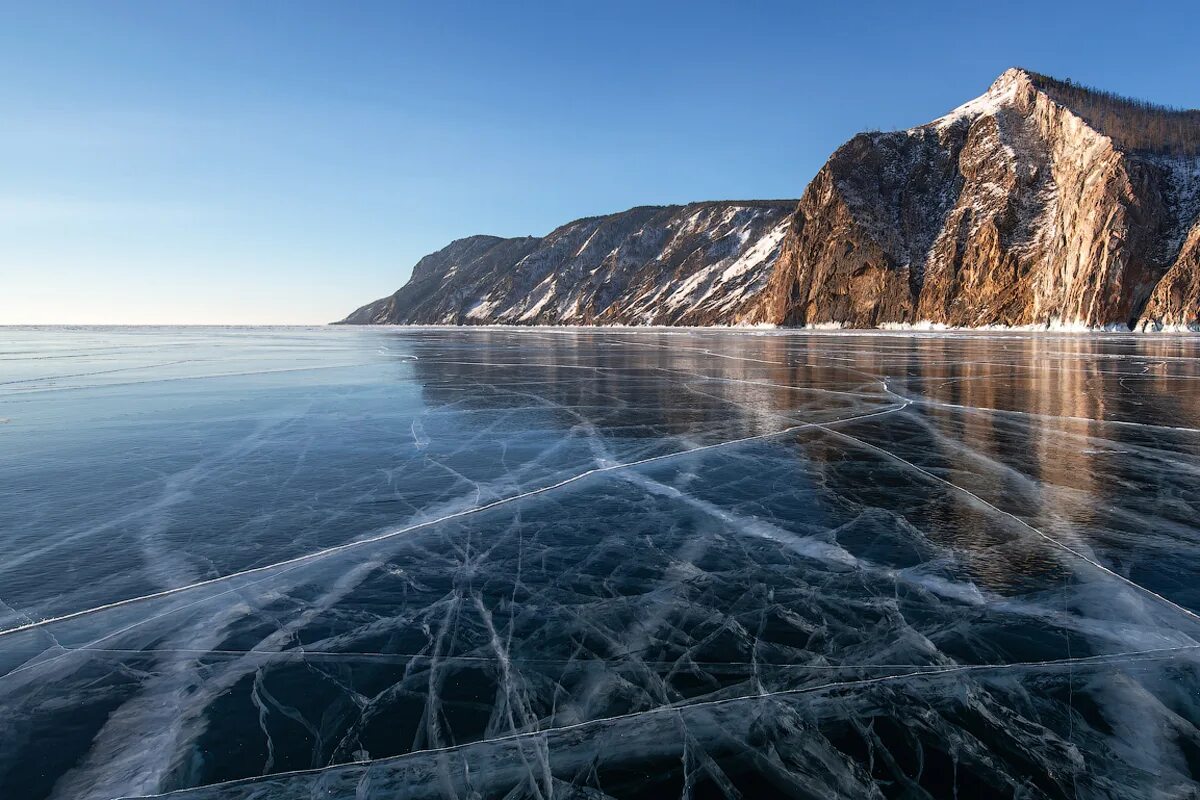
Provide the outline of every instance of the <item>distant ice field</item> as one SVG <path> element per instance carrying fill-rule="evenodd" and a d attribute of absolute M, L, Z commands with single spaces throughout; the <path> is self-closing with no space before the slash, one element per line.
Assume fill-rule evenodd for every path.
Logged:
<path fill-rule="evenodd" d="M 312 798 L 1197 797 L 1200 786 L 1200 336 L 1164 335 L 349 327 L 345 328 L 0 328 L 0 798 Z"/>

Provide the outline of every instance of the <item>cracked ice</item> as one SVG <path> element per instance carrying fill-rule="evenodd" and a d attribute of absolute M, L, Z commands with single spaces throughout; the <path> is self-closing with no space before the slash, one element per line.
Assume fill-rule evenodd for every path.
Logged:
<path fill-rule="evenodd" d="M 498 329 L 357 329 L 13 330 L 0 358 L 0 796 L 27 798 L 241 798 L 1076 797 L 1188 797 L 1200 790 L 1200 344 L 1188 337 Z"/>

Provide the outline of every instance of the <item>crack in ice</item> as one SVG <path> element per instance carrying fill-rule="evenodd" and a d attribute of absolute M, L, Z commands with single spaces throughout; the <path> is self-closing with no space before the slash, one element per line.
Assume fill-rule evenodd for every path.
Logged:
<path fill-rule="evenodd" d="M 357 540 L 277 562 L 181 586 L 118 601 L 1 630 L 0 637 L 79 618 L 141 602 L 167 597 L 187 591 L 285 567 L 297 566 L 338 553 L 397 537 L 411 532 L 482 512 L 557 490 L 593 476 L 655 463 L 749 442 L 784 436 L 806 429 L 838 423 L 849 423 L 893 413 L 907 407 L 907 402 L 891 408 L 823 423 L 804 423 L 779 430 L 695 447 L 680 451 L 633 461 L 596 467 L 558 482 L 416 524 L 375 536 Z"/>
<path fill-rule="evenodd" d="M 214 788 L 253 784 L 266 780 L 318 774 L 334 770 L 390 764 L 417 757 L 453 752 L 491 744 L 521 740 L 663 714 L 675 714 L 747 702 L 802 695 L 924 678 L 983 672 L 1002 672 L 1021 669 L 1034 669 L 1085 664 L 1115 664 L 1133 661 L 1161 659 L 1200 649 L 1200 643 L 1166 648 L 1156 648 L 1070 658 L 1015 662 L 1003 664 L 961 664 L 937 667 L 898 674 L 843 681 L 833 681 L 817 685 L 709 700 L 665 705 L 643 710 L 541 729 L 515 732 L 506 735 L 441 747 L 416 750 L 384 758 L 344 762 L 324 767 L 281 772 L 266 776 L 237 779 L 154 794 L 125 796 L 113 800 L 149 800 Z"/>

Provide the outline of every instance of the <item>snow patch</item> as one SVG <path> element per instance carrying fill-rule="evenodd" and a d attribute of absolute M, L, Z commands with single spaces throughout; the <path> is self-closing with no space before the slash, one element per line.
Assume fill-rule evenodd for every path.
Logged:
<path fill-rule="evenodd" d="M 748 249 L 722 273 L 720 280 L 726 282 L 742 275 L 759 265 L 774 255 L 788 230 L 790 219 L 785 219 L 763 236 Z"/>
<path fill-rule="evenodd" d="M 1047 322 L 1022 325 L 991 324 L 978 326 L 955 326 L 929 320 L 922 320 L 914 322 L 889 322 L 879 324 L 876 329 L 890 331 L 921 331 L 925 332 L 956 331 L 1024 331 L 1031 332 L 1046 331 L 1072 333 L 1115 332 L 1130 332 L 1128 324 L 1120 322 L 1106 323 L 1102 325 L 1090 325 L 1080 320 L 1063 320 L 1053 318 Z"/>
<path fill-rule="evenodd" d="M 597 226 L 579 248 L 574 255 L 576 258 L 582 255 L 587 249 L 600 230 L 600 226 Z"/>
<path fill-rule="evenodd" d="M 518 319 L 523 321 L 534 319 L 541 311 L 554 297 L 556 282 L 551 281 L 542 297 L 532 306 L 525 311 Z"/>
<path fill-rule="evenodd" d="M 467 311 L 465 315 L 467 319 L 483 319 L 488 317 L 499 304 L 499 301 L 485 297 L 475 302 Z"/>
<path fill-rule="evenodd" d="M 1165 323 L 1154 321 L 1144 321 L 1138 328 L 1139 332 L 1150 333 L 1200 333 L 1200 322 L 1188 323 Z"/>
<path fill-rule="evenodd" d="M 1005 71 L 984 94 L 959 106 L 946 115 L 935 120 L 929 124 L 940 129 L 948 127 L 961 119 L 996 113 L 1000 108 L 1014 102 L 1021 87 L 1028 79 L 1023 71 L 1014 68 Z"/>

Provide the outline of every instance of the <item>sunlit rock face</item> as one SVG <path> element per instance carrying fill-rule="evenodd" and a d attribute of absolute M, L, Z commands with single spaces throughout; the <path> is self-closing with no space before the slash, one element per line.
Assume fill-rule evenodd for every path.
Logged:
<path fill-rule="evenodd" d="M 1157 285 L 1141 318 L 1141 325 L 1147 329 L 1177 329 L 1200 330 L 1200 221 L 1197 221 L 1172 267 Z"/>
<path fill-rule="evenodd" d="M 1014 68 L 1002 74 L 986 93 L 932 123 L 904 131 L 859 134 L 837 150 L 807 188 L 800 202 L 720 202 L 638 209 L 570 222 L 543 238 L 469 237 L 423 259 L 400 292 L 354 311 L 344 323 L 762 325 L 871 327 L 892 325 L 1023 326 L 1058 328 L 1200 328 L 1200 112 L 1176 112 L 1138 103 Z"/>
<path fill-rule="evenodd" d="M 837 151 L 803 194 L 759 319 L 789 325 L 836 323 L 852 327 L 928 323 L 967 327 L 998 325 L 1092 328 L 1177 325 L 1195 322 L 1199 297 L 1194 235 L 1188 248 L 1180 249 L 1200 210 L 1200 118 L 1137 106 L 1015 68 L 1004 73 L 985 94 L 928 125 L 899 132 L 860 134 Z M 1171 133 L 1134 135 L 1134 126 L 1153 131 L 1164 117 Z"/>
<path fill-rule="evenodd" d="M 642 207 L 611 215 L 581 219 L 562 226 L 546 236 L 511 239 L 478 236 L 460 240 L 418 262 L 410 282 L 393 295 L 359 309 L 343 321 L 352 324 L 484 324 L 488 323 L 594 325 L 617 324 L 682 325 L 736 324 L 744 320 L 765 287 L 787 229 L 794 201 L 701 202 L 684 206 Z"/>

